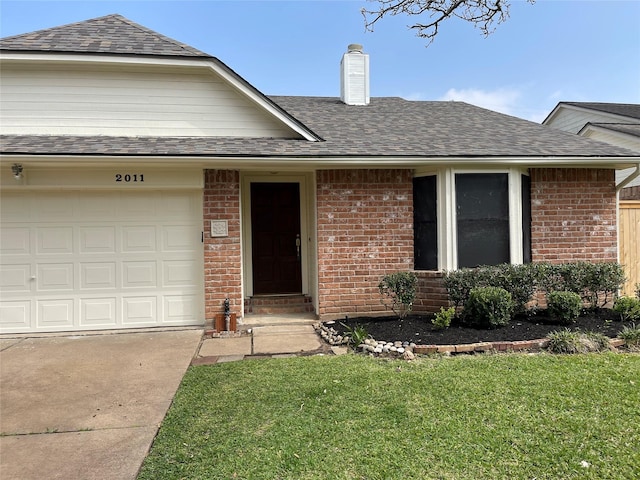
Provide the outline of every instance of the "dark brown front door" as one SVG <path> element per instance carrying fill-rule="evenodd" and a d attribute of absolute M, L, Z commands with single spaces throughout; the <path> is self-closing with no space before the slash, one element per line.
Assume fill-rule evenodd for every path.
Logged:
<path fill-rule="evenodd" d="M 251 183 L 251 217 L 253 273 L 254 294 L 270 294 L 301 293 L 301 253 L 302 243 L 300 237 L 300 192 L 298 183 Z"/>

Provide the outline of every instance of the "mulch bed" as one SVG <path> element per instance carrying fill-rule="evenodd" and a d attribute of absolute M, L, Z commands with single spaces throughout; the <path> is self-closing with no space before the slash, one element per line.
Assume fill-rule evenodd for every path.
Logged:
<path fill-rule="evenodd" d="M 481 330 L 454 323 L 448 329 L 438 330 L 431 323 L 432 315 L 411 315 L 400 321 L 395 317 L 362 317 L 342 319 L 330 325 L 340 333 L 346 330 L 343 324 L 352 328 L 358 325 L 363 326 L 371 337 L 377 340 L 411 342 L 420 345 L 450 345 L 483 342 L 499 342 L 542 339 L 551 332 L 566 329 L 598 332 L 614 339 L 625 326 L 631 326 L 633 322 L 622 322 L 617 314 L 609 309 L 599 309 L 584 314 L 573 324 L 569 326 L 554 324 L 544 311 L 535 316 L 520 315 L 513 319 L 508 326 L 490 330 Z"/>

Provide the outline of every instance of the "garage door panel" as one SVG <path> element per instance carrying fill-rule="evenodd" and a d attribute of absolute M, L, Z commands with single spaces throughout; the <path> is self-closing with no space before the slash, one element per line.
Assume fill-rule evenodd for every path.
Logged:
<path fill-rule="evenodd" d="M 157 210 L 160 201 L 160 197 L 158 193 L 154 192 L 145 193 L 127 192 L 127 194 L 122 195 L 117 209 L 117 216 L 121 219 L 136 219 L 147 218 L 152 219 L 156 217 L 157 213 L 162 213 Z"/>
<path fill-rule="evenodd" d="M 45 329 L 50 328 L 60 329 L 65 328 L 72 328 L 74 324 L 74 298 L 60 298 L 49 300 L 37 300 L 37 327 Z"/>
<path fill-rule="evenodd" d="M 148 226 L 126 226 L 122 228 L 122 252 L 125 253 L 150 252 L 156 252 L 157 248 L 156 233 L 156 227 L 147 225 Z"/>
<path fill-rule="evenodd" d="M 81 227 L 79 230 L 79 236 L 80 240 L 79 251 L 81 254 L 100 253 L 116 253 L 116 228 L 112 226 L 110 227 L 104 227 L 92 226 L 90 227 Z"/>
<path fill-rule="evenodd" d="M 38 265 L 37 282 L 37 291 L 70 291 L 74 289 L 74 263 L 44 263 Z"/>
<path fill-rule="evenodd" d="M 13 332 L 17 332 L 28 331 L 31 327 L 31 300 L 21 300 L 17 301 L 0 301 L 0 331 Z"/>
<path fill-rule="evenodd" d="M 90 328 L 104 328 L 117 326 L 117 301 L 116 297 L 106 297 L 104 298 L 84 298 L 80 300 L 81 315 L 80 316 L 80 326 Z"/>
<path fill-rule="evenodd" d="M 189 261 L 164 261 L 163 266 L 162 286 L 165 287 L 172 286 L 170 287 L 179 286 L 194 286 L 195 276 L 194 277 L 196 266 L 195 262 Z"/>
<path fill-rule="evenodd" d="M 195 295 L 164 295 L 164 317 L 169 323 L 180 322 L 193 318 L 196 314 L 195 307 L 197 304 L 197 299 Z"/>
<path fill-rule="evenodd" d="M 80 266 L 80 287 L 82 290 L 95 289 L 116 289 L 116 262 L 103 262 L 101 263 L 82 263 Z"/>
<path fill-rule="evenodd" d="M 127 297 L 123 298 L 123 325 L 126 326 L 132 324 L 138 325 L 147 324 L 154 324 L 157 320 L 157 297 L 148 296 L 146 297 L 141 296 L 139 297 Z"/>
<path fill-rule="evenodd" d="M 29 255 L 31 252 L 31 245 L 30 241 L 31 235 L 31 229 L 25 226 L 13 227 L 4 227 L 4 225 L 0 233 L 0 255 Z"/>
<path fill-rule="evenodd" d="M 115 203 L 113 200 L 113 194 L 105 193 L 95 193 L 90 196 L 83 196 L 78 203 L 77 210 L 77 214 L 80 219 L 92 220 L 109 221 L 117 220 L 116 207 Z"/>
<path fill-rule="evenodd" d="M 122 285 L 123 289 L 133 288 L 150 287 L 157 287 L 157 263 L 154 261 L 147 261 L 145 262 L 123 262 L 122 267 L 123 274 Z"/>
<path fill-rule="evenodd" d="M 62 254 L 72 254 L 74 250 L 73 247 L 73 227 L 64 227 L 56 226 L 54 227 L 40 227 L 36 229 L 37 241 L 37 248 L 36 253 L 39 255 Z"/>
<path fill-rule="evenodd" d="M 203 247 L 201 241 L 202 219 L 202 194 L 198 191 L 55 191 L 14 191 L 0 191 L 0 332 L 32 332 L 127 328 L 174 325 L 202 325 L 204 316 L 203 281 Z"/>
<path fill-rule="evenodd" d="M 34 219 L 44 222 L 52 222 L 56 221 L 67 222 L 75 216 L 74 208 L 76 204 L 75 200 L 75 196 L 63 193 L 51 193 L 35 196 L 33 208 L 33 215 Z"/>
<path fill-rule="evenodd" d="M 0 265 L 0 293 L 9 292 L 21 292 L 28 293 L 31 289 L 31 264 L 16 264 L 12 265 Z"/>

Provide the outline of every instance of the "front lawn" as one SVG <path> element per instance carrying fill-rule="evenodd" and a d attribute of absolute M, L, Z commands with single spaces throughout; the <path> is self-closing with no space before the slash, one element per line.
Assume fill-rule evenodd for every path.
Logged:
<path fill-rule="evenodd" d="M 490 355 L 443 358 L 423 358 L 411 363 L 351 355 L 244 361 L 189 368 L 138 479 L 368 479 L 636 479 L 640 469 L 640 355 L 606 354 L 565 356 L 539 355 Z"/>

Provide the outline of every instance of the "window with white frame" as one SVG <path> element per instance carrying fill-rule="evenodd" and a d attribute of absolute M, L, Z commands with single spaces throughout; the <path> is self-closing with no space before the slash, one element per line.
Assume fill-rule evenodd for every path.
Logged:
<path fill-rule="evenodd" d="M 485 172 L 443 169 L 435 173 L 415 177 L 413 184 L 414 218 L 414 266 L 416 270 L 446 270 L 483 265 L 529 262 L 531 258 L 530 223 L 530 188 L 529 177 L 517 169 Z"/>

